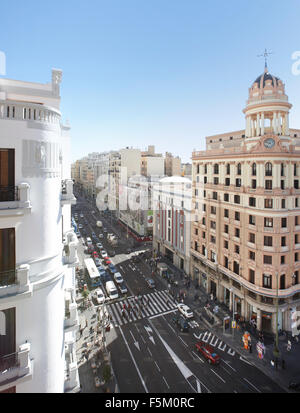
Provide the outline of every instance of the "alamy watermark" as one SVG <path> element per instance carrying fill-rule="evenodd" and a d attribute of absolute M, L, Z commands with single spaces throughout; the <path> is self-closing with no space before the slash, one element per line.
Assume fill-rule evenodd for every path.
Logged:
<path fill-rule="evenodd" d="M 294 51 L 292 55 L 292 60 L 296 60 L 295 61 L 292 66 L 292 74 L 296 76 L 300 75 L 300 51 Z"/>
<path fill-rule="evenodd" d="M 0 50 L 0 74 L 1 76 L 5 76 L 6 74 L 6 56 L 4 52 Z"/>

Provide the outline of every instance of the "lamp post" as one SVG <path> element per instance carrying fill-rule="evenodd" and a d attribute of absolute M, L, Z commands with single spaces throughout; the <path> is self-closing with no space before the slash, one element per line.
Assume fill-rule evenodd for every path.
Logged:
<path fill-rule="evenodd" d="M 278 291 L 279 287 L 278 282 L 279 281 L 278 272 L 276 272 L 276 330 L 275 341 L 274 345 L 273 354 L 275 358 L 279 358 L 280 354 L 278 346 L 278 318 L 279 304 Z"/>
<path fill-rule="evenodd" d="M 233 290 L 233 288 L 230 288 L 230 291 L 232 295 L 232 323 L 234 322 L 234 318 L 235 304 L 235 298 Z M 232 326 L 232 335 L 234 339 L 234 331 L 235 329 L 233 327 L 233 323 Z"/>

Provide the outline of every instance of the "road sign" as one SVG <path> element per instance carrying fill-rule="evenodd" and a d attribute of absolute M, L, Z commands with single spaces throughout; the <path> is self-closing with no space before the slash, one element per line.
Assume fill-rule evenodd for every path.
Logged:
<path fill-rule="evenodd" d="M 235 329 L 236 327 L 236 321 L 232 321 L 232 328 Z"/>

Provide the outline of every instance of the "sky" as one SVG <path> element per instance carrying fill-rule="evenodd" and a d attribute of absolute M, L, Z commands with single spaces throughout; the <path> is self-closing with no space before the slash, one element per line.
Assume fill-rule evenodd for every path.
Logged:
<path fill-rule="evenodd" d="M 274 0 L 270 2 L 258 0 L 74 0 L 53 0 L 49 2 L 16 0 L 12 2 L 1 2 L 0 48 L 7 56 L 6 78 L 45 83 L 51 81 L 51 68 L 63 69 L 63 80 L 61 90 L 61 107 L 63 119 L 70 121 L 72 141 L 72 162 L 92 152 L 115 150 L 128 146 L 143 149 L 152 144 L 159 153 L 170 152 L 181 157 L 184 162 L 189 162 L 194 149 L 200 150 L 205 149 L 205 136 L 243 129 L 245 125 L 243 111 L 248 95 L 248 89 L 254 81 L 264 70 L 264 59 L 256 56 L 263 53 L 265 48 L 273 52 L 268 59 L 269 71 L 283 80 L 290 101 L 293 105 L 290 118 L 290 127 L 300 128 L 300 75 L 292 74 L 292 54 L 300 49 L 299 19 L 300 13 L 300 0 Z"/>

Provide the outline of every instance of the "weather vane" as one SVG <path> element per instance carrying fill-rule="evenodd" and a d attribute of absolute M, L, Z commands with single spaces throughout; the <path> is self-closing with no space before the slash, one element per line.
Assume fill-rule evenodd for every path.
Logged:
<path fill-rule="evenodd" d="M 264 52 L 264 53 L 260 55 L 257 55 L 257 57 L 264 57 L 265 59 L 265 68 L 267 68 L 267 57 L 272 54 L 274 53 L 272 52 L 268 52 L 266 48 Z"/>

